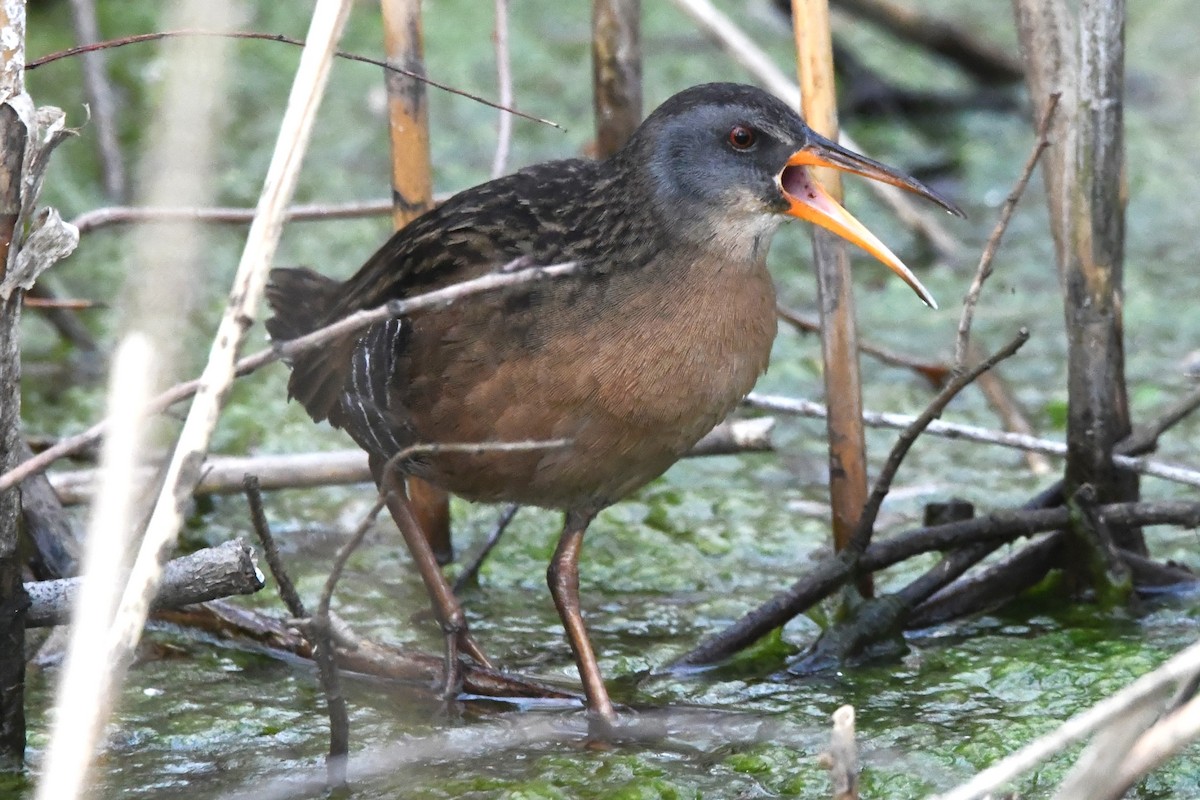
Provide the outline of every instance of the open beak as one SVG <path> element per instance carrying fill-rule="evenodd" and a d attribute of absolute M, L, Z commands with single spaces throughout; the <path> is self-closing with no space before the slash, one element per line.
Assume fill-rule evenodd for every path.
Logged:
<path fill-rule="evenodd" d="M 955 215 L 965 216 L 959 208 L 916 180 L 873 160 L 845 149 L 823 137 L 809 133 L 809 144 L 792 155 L 778 177 L 779 186 L 790 205 L 786 213 L 821 226 L 866 250 L 904 280 L 928 306 L 936 309 L 937 305 L 931 294 L 891 250 L 829 195 L 810 174 L 809 167 L 827 167 L 856 174 L 896 186 L 929 199 Z"/>

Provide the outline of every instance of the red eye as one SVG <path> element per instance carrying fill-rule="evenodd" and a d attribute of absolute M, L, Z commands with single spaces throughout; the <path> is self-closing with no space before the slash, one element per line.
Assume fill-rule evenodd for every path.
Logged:
<path fill-rule="evenodd" d="M 753 129 L 742 125 L 736 125 L 730 131 L 728 137 L 728 141 L 733 148 L 740 150 L 746 150 L 752 147 L 756 143 L 757 135 Z"/>

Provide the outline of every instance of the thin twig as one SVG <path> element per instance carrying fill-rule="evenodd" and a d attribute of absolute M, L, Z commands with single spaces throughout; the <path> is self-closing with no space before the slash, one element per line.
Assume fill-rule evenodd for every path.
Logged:
<path fill-rule="evenodd" d="M 929 404 L 898 437 L 875 481 L 848 546 L 860 553 L 870 541 L 878 513 L 904 458 L 916 440 L 942 412 L 952 399 L 981 374 L 1014 354 L 1028 341 L 1029 331 L 1023 327 L 1008 344 L 967 372 L 956 374 Z"/>
<path fill-rule="evenodd" d="M 508 28 L 508 0 L 495 0 L 495 28 L 494 37 L 497 77 L 499 92 L 499 104 L 503 106 L 511 106 L 513 102 L 513 87 L 511 70 Z M 510 115 L 503 113 L 498 117 L 498 128 L 496 148 L 491 171 L 491 178 L 498 178 L 506 172 L 512 134 L 512 120 Z"/>
<path fill-rule="evenodd" d="M 381 491 L 372 507 L 364 516 L 346 542 L 339 550 L 332 563 L 329 574 L 323 586 L 316 613 L 316 618 L 328 624 L 331 601 L 334 592 L 349 558 L 361 543 L 382 510 L 386 507 L 387 495 Z"/>
<path fill-rule="evenodd" d="M 476 581 L 482 565 L 492 550 L 496 545 L 520 508 L 518 504 L 513 503 L 505 507 L 481 549 L 456 579 L 452 588 L 455 594 L 461 593 L 464 588 Z"/>
<path fill-rule="evenodd" d="M 263 553 L 269 568 L 276 581 L 280 597 L 290 614 L 295 618 L 300 619 L 308 617 L 307 611 L 284 565 L 264 512 L 261 489 L 257 475 L 245 474 L 243 480 L 243 487 L 250 510 L 252 525 L 263 549 Z"/>
<path fill-rule="evenodd" d="M 1174 401 L 1149 423 L 1135 425 L 1131 433 L 1116 446 L 1115 450 L 1123 455 L 1138 455 L 1152 451 L 1161 435 L 1200 407 L 1200 385 Z"/>
<path fill-rule="evenodd" d="M 334 560 L 320 596 L 316 613 L 309 623 L 314 646 L 313 658 L 317 665 L 330 719 L 330 742 L 327 763 L 327 778 L 330 789 L 346 786 L 346 767 L 349 749 L 349 725 L 347 705 L 342 687 L 331 628 L 330 605 L 336 585 L 350 556 L 360 544 L 386 503 L 386 495 L 381 493 L 376 502 L 364 517 L 350 538 L 339 550 Z"/>
<path fill-rule="evenodd" d="M 968 345 L 972 320 L 984 283 L 992 273 L 994 259 L 1001 240 L 1007 229 L 1016 206 L 1023 194 L 1034 169 L 1042 153 L 1049 145 L 1049 130 L 1061 94 L 1055 93 L 1050 96 L 1048 104 L 1038 125 L 1035 144 L 1014 187 L 1003 204 L 998 220 L 984 247 L 976 272 L 964 301 L 958 328 L 955 350 L 955 372 L 964 369 L 968 353 Z"/>
<path fill-rule="evenodd" d="M 268 34 L 259 32 L 194 30 L 186 29 L 136 35 L 65 49 L 33 60 L 26 64 L 26 69 L 30 70 L 58 60 L 82 54 L 134 44 L 171 38 L 191 36 L 202 36 L 271 41 L 302 47 L 306 46 L 306 42 L 280 34 Z M 466 98 L 489 107 L 562 130 L 562 126 L 552 121 L 506 107 L 481 97 L 436 81 L 425 76 L 385 62 L 381 60 L 343 51 L 335 50 L 334 57 L 370 64 L 414 79 L 440 90 Z"/>
<path fill-rule="evenodd" d="M 71 222 L 79 231 L 81 235 L 110 226 L 137 223 L 188 221 L 247 225 L 253 221 L 256 209 L 236 207 L 179 207 L 111 206 L 89 210 L 78 215 Z M 350 219 L 385 215 L 392 212 L 393 202 L 389 199 L 338 204 L 313 204 L 293 205 L 285 212 L 285 221 L 316 221 Z"/>
<path fill-rule="evenodd" d="M 411 298 L 391 302 L 369 311 L 361 311 L 297 339 L 282 342 L 241 359 L 235 364 L 235 372 L 240 378 L 282 358 L 290 358 L 376 322 L 422 310 L 441 307 L 470 296 L 539 280 L 573 274 L 580 268 L 575 261 L 546 267 L 535 267 L 512 272 L 498 272 Z M 42 471 L 57 460 L 86 447 L 98 440 L 104 433 L 105 423 L 98 423 L 82 433 L 65 438 L 0 476 L 0 491 L 10 488 L 32 474 Z M 196 394 L 202 384 L 201 379 L 194 379 L 175 386 L 153 399 L 146 410 L 147 414 L 157 413 Z"/>
<path fill-rule="evenodd" d="M 1066 444 L 1028 435 L 992 430 L 972 425 L 935 420 L 925 430 L 926 434 L 947 438 L 991 444 L 1021 450 L 1027 450 L 1054 456 L 1066 457 Z M 1113 462 L 1118 467 L 1169 481 L 1200 488 L 1200 470 L 1168 464 L 1144 458 L 1114 455 Z M 749 407 L 779 413 L 821 419 L 825 417 L 826 409 L 822 404 L 807 400 L 752 393 L 742 402 Z M 915 420 L 910 415 L 865 411 L 864 420 L 869 427 L 904 429 Z"/>
<path fill-rule="evenodd" d="M 1010 389 L 996 371 L 980 375 L 976 383 L 991 407 L 997 414 L 1006 431 L 1029 435 L 1034 435 L 1034 430 L 1025 411 L 1013 396 Z M 925 379 L 935 389 L 941 389 L 953 369 L 948 363 L 933 361 L 922 361 L 910 355 L 899 353 L 859 338 L 858 348 L 861 353 L 868 355 L 885 364 L 911 370 Z M 777 304 L 777 314 L 797 330 L 806 333 L 817 333 L 821 329 L 818 319 Z M 1049 462 L 1041 453 L 1026 451 L 1025 456 L 1031 471 L 1038 475 L 1050 473 Z"/>
<path fill-rule="evenodd" d="M 197 495 L 244 492 L 244 476 L 252 473 L 262 489 L 306 488 L 365 483 L 373 481 L 367 453 L 359 448 L 329 451 L 245 456 L 208 455 L 201 469 L 202 477 L 192 494 Z M 775 422 L 770 416 L 749 419 L 729 420 L 717 426 L 690 450 L 683 457 L 701 457 L 773 451 L 770 435 Z M 48 483 L 63 505 L 76 505 L 87 502 L 93 497 L 96 475 L 94 468 L 52 472 Z M 135 484 L 146 485 L 158 474 L 153 467 L 144 467 L 132 477 Z"/>
<path fill-rule="evenodd" d="M 945 382 L 951 370 L 950 366 L 942 362 L 922 360 L 916 357 L 896 352 L 859 337 L 858 350 L 863 354 L 868 355 L 885 364 L 911 370 L 921 376 L 935 388 L 940 388 Z M 777 304 L 776 311 L 780 318 L 787 322 L 799 332 L 818 334 L 822 328 L 817 318 Z"/>

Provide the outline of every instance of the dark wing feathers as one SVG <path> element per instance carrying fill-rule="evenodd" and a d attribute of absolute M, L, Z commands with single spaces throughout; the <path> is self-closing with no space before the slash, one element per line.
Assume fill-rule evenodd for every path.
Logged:
<path fill-rule="evenodd" d="M 614 215 L 609 207 L 614 197 L 632 204 L 628 186 L 613 186 L 621 180 L 621 170 L 605 169 L 598 161 L 570 160 L 540 164 L 460 193 L 397 232 L 349 279 L 342 284 L 307 269 L 273 269 L 266 295 L 275 314 L 266 327 L 274 339 L 293 339 L 359 310 L 375 307 L 391 299 L 409 297 L 486 274 L 521 256 L 544 266 L 597 253 L 598 242 L 615 239 L 641 243 L 650 251 L 656 245 L 645 232 L 643 215 Z M 301 402 L 316 422 L 325 419 L 349 430 L 368 451 L 397 446 L 397 442 L 383 438 L 383 426 L 403 424 L 399 408 L 388 410 L 386 383 L 408 337 L 403 326 L 388 324 L 295 357 L 288 393 Z"/>
<path fill-rule="evenodd" d="M 329 308 L 335 304 L 341 283 L 305 268 L 280 268 L 271 270 L 266 291 L 267 301 L 276 314 L 266 321 L 266 327 L 273 340 L 283 341 L 298 338 L 327 324 Z M 294 358 L 288 384 L 289 396 L 298 399 L 316 422 L 326 419 L 336 403 L 342 384 L 339 361 L 345 354 L 344 343 L 311 350 Z"/>

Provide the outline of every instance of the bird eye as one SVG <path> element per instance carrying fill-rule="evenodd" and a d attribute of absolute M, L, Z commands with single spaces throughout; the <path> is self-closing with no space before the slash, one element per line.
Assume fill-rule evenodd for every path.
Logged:
<path fill-rule="evenodd" d="M 741 150 L 747 150 L 755 145 L 757 138 L 756 130 L 743 125 L 736 125 L 730 131 L 728 135 L 728 142 L 734 149 Z"/>

